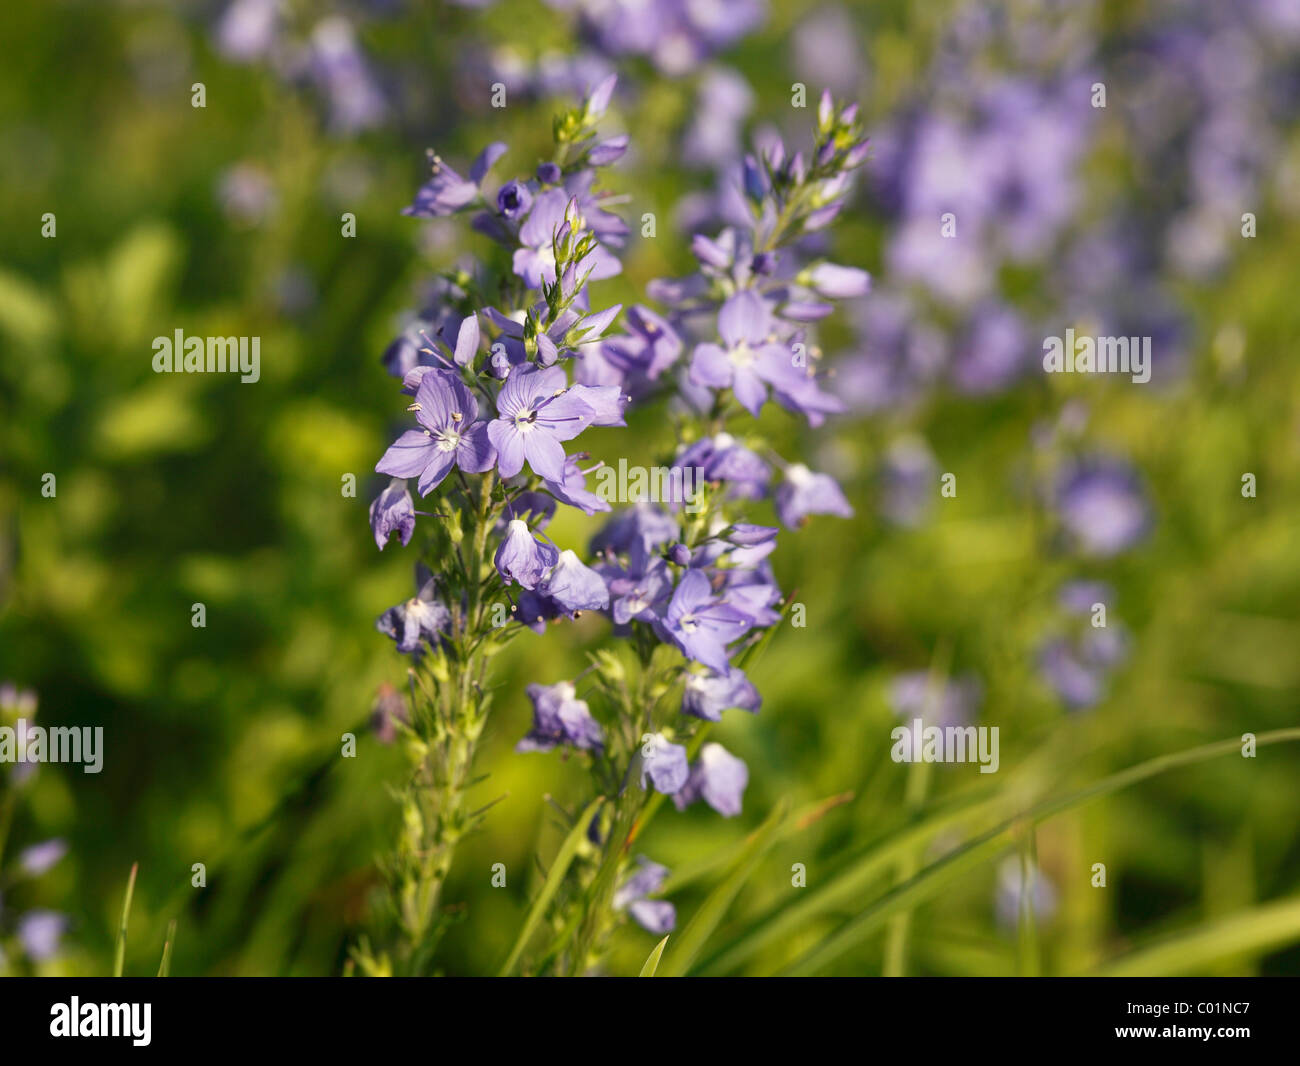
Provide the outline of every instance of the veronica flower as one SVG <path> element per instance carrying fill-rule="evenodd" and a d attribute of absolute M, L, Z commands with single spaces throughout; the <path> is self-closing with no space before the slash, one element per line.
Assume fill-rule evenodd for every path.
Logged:
<path fill-rule="evenodd" d="M 590 547 L 593 554 L 605 552 L 621 553 L 628 552 L 639 541 L 648 549 L 680 539 L 681 533 L 678 523 L 671 515 L 656 504 L 645 502 L 639 502 L 614 514 L 606 524 L 591 541 Z"/>
<path fill-rule="evenodd" d="M 672 597 L 659 628 L 666 637 L 679 648 L 686 657 L 702 664 L 719 673 L 727 673 L 730 667 L 726 645 L 743 635 L 751 624 L 743 612 L 713 596 L 709 580 L 701 570 L 691 569 L 683 575 Z"/>
<path fill-rule="evenodd" d="M 508 148 L 504 143 L 494 142 L 483 150 L 472 165 L 469 179 L 464 179 L 443 160 L 431 151 L 429 158 L 432 176 L 417 192 L 414 202 L 403 210 L 403 214 L 416 217 L 436 217 L 454 214 L 468 206 L 479 198 L 483 181 L 491 167 Z"/>
<path fill-rule="evenodd" d="M 534 197 L 527 184 L 513 180 L 500 187 L 497 196 L 497 209 L 504 218 L 512 220 L 525 214 L 531 205 Z"/>
<path fill-rule="evenodd" d="M 58 952 L 62 938 L 68 927 L 69 922 L 66 916 L 53 911 L 37 909 L 29 911 L 20 917 L 17 924 L 17 935 L 26 956 L 32 961 L 43 962 L 55 956 Z"/>
<path fill-rule="evenodd" d="M 388 107 L 356 38 L 352 24 L 343 16 L 331 15 L 318 23 L 313 29 L 310 42 L 310 74 L 328 101 L 331 125 L 338 130 L 350 133 L 374 127 L 386 119 Z"/>
<path fill-rule="evenodd" d="M 388 450 L 376 466 L 376 471 L 400 478 L 419 477 L 419 492 L 424 496 L 440 483 L 455 465 L 467 472 L 478 473 L 490 469 L 496 460 L 495 450 L 489 436 L 489 423 L 477 420 L 477 402 L 463 383 L 449 373 L 434 370 L 424 375 L 415 397 L 416 419 L 424 429 L 406 431 Z"/>
<path fill-rule="evenodd" d="M 1033 861 L 1027 862 L 1028 878 L 1022 868 L 1022 859 L 1018 856 L 1010 856 L 999 866 L 995 894 L 995 912 L 999 925 L 1009 932 L 1018 927 L 1023 897 L 1027 890 L 1030 897 L 1029 904 L 1037 922 L 1042 923 L 1051 919 L 1057 909 L 1057 891 Z"/>
<path fill-rule="evenodd" d="M 603 730 L 590 714 L 587 703 L 576 698 L 575 686 L 571 682 L 562 681 L 550 686 L 531 684 L 525 689 L 534 709 L 534 727 L 516 746 L 516 752 L 543 752 L 562 744 L 585 750 L 599 749 L 603 744 Z"/>
<path fill-rule="evenodd" d="M 19 867 L 29 876 L 39 876 L 57 864 L 66 854 L 68 849 L 66 842 L 60 839 L 52 839 L 29 847 L 20 852 L 17 858 Z"/>
<path fill-rule="evenodd" d="M 729 482 L 740 497 L 755 498 L 762 497 L 771 478 L 771 469 L 757 454 L 739 442 L 730 434 L 724 432 L 702 438 L 682 451 L 674 463 L 675 467 L 698 470 L 703 480 L 711 482 Z"/>
<path fill-rule="evenodd" d="M 564 480 L 566 456 L 560 442 L 574 438 L 594 420 L 595 414 L 591 406 L 569 391 L 565 372 L 557 367 L 542 369 L 529 366 L 511 372 L 496 401 L 499 418 L 488 424 L 488 435 L 498 454 L 498 467 L 503 478 L 518 474 L 526 460 L 535 473 L 547 480 L 559 482 Z"/>
<path fill-rule="evenodd" d="M 645 898 L 660 889 L 669 874 L 668 868 L 639 856 L 638 868 L 619 886 L 614 895 L 612 905 L 617 910 L 626 910 L 631 917 L 648 932 L 659 937 L 673 930 L 675 924 L 675 909 L 670 902 L 662 900 L 652 900 Z"/>
<path fill-rule="evenodd" d="M 599 573 L 582 563 L 573 551 L 564 549 L 553 567 L 541 580 L 537 587 L 538 592 L 550 598 L 553 604 L 571 616 L 583 610 L 600 610 L 609 606 L 609 594 L 604 581 Z"/>
<path fill-rule="evenodd" d="M 408 654 L 419 650 L 421 638 L 433 641 L 450 626 L 450 610 L 435 596 L 436 582 L 430 571 L 420 563 L 415 571 L 418 590 L 416 596 L 385 611 L 376 622 L 376 629 L 397 641 L 397 651 Z"/>
<path fill-rule="evenodd" d="M 770 310 L 761 297 L 751 290 L 744 290 L 729 298 L 719 311 L 718 326 L 723 344 L 703 343 L 695 348 L 690 370 L 690 379 L 695 384 L 715 388 L 731 387 L 738 401 L 756 418 L 767 396 L 766 383 L 799 388 L 797 368 L 793 365 L 793 354 L 787 347 L 772 340 L 772 319 Z"/>
<path fill-rule="evenodd" d="M 548 597 L 534 590 L 522 590 L 519 594 L 516 602 L 512 607 L 512 614 L 518 621 L 539 635 L 545 633 L 546 623 L 559 617 L 561 612 Z"/>
<path fill-rule="evenodd" d="M 720 721 L 724 710 L 735 708 L 756 712 L 761 707 L 761 695 L 740 668 L 732 666 L 724 673 L 711 672 L 703 673 L 690 672 L 686 675 L 681 708 L 682 712 L 709 721 Z"/>
<path fill-rule="evenodd" d="M 648 779 L 656 791 L 665 794 L 676 793 L 685 783 L 690 773 L 685 746 L 670 743 L 660 732 L 648 736 L 643 743 L 642 754 L 641 787 L 646 788 Z"/>
<path fill-rule="evenodd" d="M 546 572 L 559 561 L 559 552 L 555 547 L 535 537 L 521 519 L 512 519 L 508 524 L 508 530 L 494 557 L 495 566 L 507 585 L 517 581 L 524 589 L 533 590 L 537 588 Z"/>
<path fill-rule="evenodd" d="M 611 510 L 611 504 L 587 489 L 585 479 L 590 470 L 585 471 L 580 468 L 580 458 L 585 456 L 585 452 L 580 455 L 571 455 L 566 457 L 562 478 L 553 481 L 547 480 L 543 482 L 545 487 L 555 498 L 568 505 L 581 510 L 588 515 Z"/>
<path fill-rule="evenodd" d="M 562 188 L 546 189 L 536 197 L 519 232 L 519 241 L 522 246 L 513 254 L 513 270 L 531 290 L 540 288 L 543 281 L 553 283 L 556 279 L 556 264 L 554 250 L 554 239 L 563 226 L 571 226 L 574 233 L 585 228 L 585 222 L 568 191 Z M 581 261 L 578 268 L 583 274 L 590 268 L 590 280 L 603 280 L 621 273 L 622 264 L 598 242 Z"/>
<path fill-rule="evenodd" d="M 672 591 L 672 578 L 663 559 L 651 553 L 644 540 L 638 539 L 630 546 L 628 567 L 611 566 L 604 570 L 611 602 L 611 617 L 616 624 L 622 626 L 638 620 L 652 622 L 657 620 Z"/>
<path fill-rule="evenodd" d="M 955 678 L 944 681 L 933 678 L 931 674 L 922 670 L 899 674 L 891 684 L 889 698 L 895 713 L 901 718 L 909 720 L 920 717 L 926 724 L 942 727 L 966 725 L 974 718 L 981 696 L 980 686 L 974 678 L 968 677 Z"/>
<path fill-rule="evenodd" d="M 727 818 L 741 814 L 743 794 L 748 782 L 748 770 L 744 761 L 730 754 L 719 744 L 710 742 L 703 745 L 685 785 L 674 793 L 673 800 L 680 811 L 702 797 L 715 811 Z"/>
<path fill-rule="evenodd" d="M 811 472 L 805 465 L 796 463 L 785 468 L 785 479 L 776 491 L 775 504 L 779 518 L 787 528 L 795 528 L 810 514 L 826 514 L 852 518 L 853 510 L 839 487 L 829 475 Z"/>
<path fill-rule="evenodd" d="M 216 49 L 226 58 L 235 62 L 250 62 L 267 55 L 278 41 L 281 0 L 234 0 L 221 15 L 216 28 Z"/>
<path fill-rule="evenodd" d="M 408 545 L 415 529 L 415 512 L 412 498 L 403 479 L 393 477 L 388 485 L 372 503 L 369 512 L 370 522 L 377 546 L 382 551 L 392 534 L 397 532 L 403 546 Z"/>
<path fill-rule="evenodd" d="M 1133 546 L 1145 536 L 1149 528 L 1150 517 L 1146 501 L 1135 472 L 1127 465 L 1111 460 L 1084 460 L 1066 469 L 1058 480 L 1055 489 L 1056 510 L 1063 526 L 1075 544 L 1085 553 L 1097 556 L 1112 556 Z"/>
<path fill-rule="evenodd" d="M 628 310 L 624 320 L 626 334 L 607 338 L 593 358 L 598 354 L 600 361 L 616 374 L 617 383 L 643 391 L 641 383 L 654 381 L 680 358 L 683 347 L 681 338 L 668 321 L 648 308 L 636 304 Z M 588 381 L 585 375 L 585 357 L 579 368 L 580 380 Z M 605 384 L 609 382 L 590 380 L 591 384 Z"/>

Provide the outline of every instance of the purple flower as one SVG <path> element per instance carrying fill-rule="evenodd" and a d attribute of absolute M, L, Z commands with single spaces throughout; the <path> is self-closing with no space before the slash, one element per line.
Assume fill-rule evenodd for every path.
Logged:
<path fill-rule="evenodd" d="M 310 75 L 328 101 L 331 127 L 346 134 L 377 126 L 386 118 L 388 107 L 358 43 L 351 23 L 344 16 L 332 15 L 321 20 L 313 29 L 310 41 Z"/>
<path fill-rule="evenodd" d="M 1137 544 L 1148 533 L 1150 518 L 1145 498 L 1136 475 L 1131 468 L 1117 461 L 1083 461 L 1066 470 L 1057 483 L 1055 493 L 1056 509 L 1063 526 L 1074 543 L 1086 554 L 1105 557 L 1112 556 Z"/>
<path fill-rule="evenodd" d="M 597 144 L 590 149 L 586 161 L 593 167 L 607 166 L 617 161 L 626 153 L 630 139 L 628 135 L 624 134 Z"/>
<path fill-rule="evenodd" d="M 931 675 L 925 671 L 913 671 L 896 676 L 892 684 L 888 697 L 897 716 L 909 720 L 921 717 L 925 723 L 941 727 L 965 725 L 973 719 L 980 700 L 980 686 L 974 678 L 965 677 L 941 681 L 932 681 Z"/>
<path fill-rule="evenodd" d="M 415 514 L 413 502 L 405 481 L 399 478 L 392 478 L 389 484 L 372 503 L 369 512 L 370 522 L 378 549 L 383 550 L 393 532 L 397 532 L 403 546 L 408 545 L 415 529 Z"/>
<path fill-rule="evenodd" d="M 1028 878 L 1026 879 L 1019 856 L 1009 856 L 999 867 L 995 892 L 995 911 L 999 925 L 1009 931 L 1017 929 L 1027 879 L 1030 898 L 1029 904 L 1038 922 L 1044 922 L 1050 919 L 1056 911 L 1057 895 L 1055 888 L 1034 863 L 1028 863 Z"/>
<path fill-rule="evenodd" d="M 626 910 L 631 917 L 648 932 L 659 937 L 671 931 L 675 925 L 675 909 L 670 902 L 662 900 L 652 900 L 645 898 L 658 891 L 668 876 L 668 869 L 639 855 L 638 860 L 639 867 L 616 889 L 611 905 L 617 910 Z"/>
<path fill-rule="evenodd" d="M 771 477 L 770 468 L 758 455 L 738 442 L 726 432 L 702 438 L 686 448 L 674 462 L 674 467 L 699 469 L 702 480 L 712 482 L 724 481 L 733 485 L 738 495 L 749 498 L 757 498 L 762 496 Z"/>
<path fill-rule="evenodd" d="M 559 617 L 559 611 L 550 599 L 535 591 L 524 590 L 519 593 L 516 604 L 512 608 L 512 613 L 518 621 L 540 635 L 545 632 L 546 622 Z"/>
<path fill-rule="evenodd" d="M 777 489 L 775 496 L 775 505 L 780 521 L 789 528 L 796 528 L 809 514 L 829 514 L 847 518 L 853 516 L 853 510 L 838 485 L 829 475 L 814 473 L 802 464 L 792 464 L 785 469 L 785 479 Z"/>
<path fill-rule="evenodd" d="M 489 433 L 490 425 L 485 421 L 476 421 L 478 412 L 477 402 L 462 382 L 448 372 L 431 370 L 424 374 L 416 394 L 416 418 L 424 430 L 407 430 L 388 450 L 376 466 L 376 471 L 400 478 L 419 477 L 419 490 L 422 497 L 438 485 L 455 465 L 470 473 L 480 473 L 490 468 L 497 459 Z"/>
<path fill-rule="evenodd" d="M 583 610 L 601 610 L 609 606 L 609 594 L 604 581 L 599 573 L 582 563 L 573 551 L 564 549 L 553 567 L 541 580 L 536 589 L 539 593 L 548 597 L 554 605 L 572 616 Z"/>
<path fill-rule="evenodd" d="M 934 496 L 934 483 L 937 478 L 937 465 L 932 452 L 922 437 L 905 437 L 893 443 L 882 458 L 880 512 L 889 522 L 906 527 L 915 527 L 923 523 L 931 508 Z"/>
<path fill-rule="evenodd" d="M 407 654 L 418 651 L 422 637 L 432 641 L 448 628 L 451 618 L 448 608 L 435 597 L 436 585 L 434 577 L 422 564 L 416 569 L 417 595 L 385 611 L 376 622 L 376 629 L 397 641 L 397 651 Z"/>
<path fill-rule="evenodd" d="M 513 180 L 500 187 L 497 196 L 497 203 L 498 209 L 502 216 L 512 220 L 526 213 L 533 201 L 533 194 L 526 184 Z"/>
<path fill-rule="evenodd" d="M 799 388 L 800 369 L 794 366 L 792 352 L 783 345 L 773 341 L 771 311 L 760 296 L 752 290 L 743 290 L 726 300 L 719 313 L 718 325 L 723 344 L 703 343 L 695 348 L 690 369 L 690 379 L 693 384 L 714 388 L 731 387 L 738 401 L 756 418 L 767 396 L 766 384 L 786 385 L 793 389 Z"/>
<path fill-rule="evenodd" d="M 679 539 L 681 532 L 677 522 L 672 516 L 656 504 L 645 502 L 638 502 L 614 514 L 592 540 L 590 545 L 592 553 L 610 552 L 621 553 L 629 551 L 640 540 L 648 550 Z"/>
<path fill-rule="evenodd" d="M 60 839 L 52 839 L 29 847 L 20 852 L 17 859 L 19 867 L 29 876 L 39 876 L 57 864 L 68 851 L 66 842 Z"/>
<path fill-rule="evenodd" d="M 586 751 L 603 747 L 603 732 L 600 725 L 591 716 L 586 702 L 576 698 L 576 690 L 572 682 L 562 681 L 550 686 L 530 684 L 525 691 L 534 706 L 534 727 L 515 747 L 516 752 L 545 752 L 563 743 Z"/>
<path fill-rule="evenodd" d="M 748 782 L 748 770 L 744 761 L 730 754 L 719 743 L 704 744 L 685 785 L 673 795 L 674 802 L 679 810 L 683 810 L 697 799 L 702 798 L 716 811 L 727 818 L 741 814 L 743 794 Z"/>
<path fill-rule="evenodd" d="M 565 188 L 552 188 L 544 191 L 535 198 L 519 234 L 520 247 L 513 254 L 513 269 L 530 289 L 539 289 L 543 281 L 553 283 L 556 278 L 556 264 L 554 250 L 554 238 L 561 227 L 569 224 L 569 208 L 571 196 Z M 581 273 L 591 269 L 590 280 L 603 280 L 621 273 L 621 262 L 598 243 L 579 264 Z M 583 218 L 578 214 L 573 230 L 582 229 Z"/>
<path fill-rule="evenodd" d="M 809 284 L 820 295 L 829 299 L 845 299 L 865 296 L 870 290 L 871 282 L 870 275 L 863 270 L 822 261 L 810 269 L 808 276 Z"/>
<path fill-rule="evenodd" d="M 665 794 L 674 794 L 685 784 L 689 775 L 689 767 L 685 746 L 670 743 L 661 733 L 654 733 L 645 738 L 642 748 L 641 788 L 647 788 L 647 778 L 656 791 Z"/>
<path fill-rule="evenodd" d="M 732 666 L 726 673 L 690 673 L 686 675 L 681 712 L 710 721 L 720 721 L 724 710 L 738 708 L 757 713 L 761 705 L 761 695 L 740 668 Z"/>
<path fill-rule="evenodd" d="M 280 11 L 281 0 L 234 0 L 223 13 L 216 27 L 216 48 L 225 58 L 238 63 L 251 62 L 269 53 L 276 43 L 279 35 Z"/>
<path fill-rule="evenodd" d="M 600 350 L 604 360 L 626 380 L 654 381 L 680 358 L 683 347 L 682 339 L 665 318 L 642 306 L 635 305 L 628 309 L 625 319 L 628 334 L 608 338 Z"/>
<path fill-rule="evenodd" d="M 663 558 L 651 553 L 644 540 L 635 540 L 629 550 L 629 561 L 626 569 L 617 566 L 607 567 L 604 572 L 611 600 L 611 615 L 614 622 L 621 626 L 636 620 L 651 622 L 657 620 L 672 591 L 672 579 Z"/>
<path fill-rule="evenodd" d="M 588 490 L 585 483 L 586 474 L 591 471 L 583 471 L 580 467 L 580 458 L 585 457 L 585 453 L 566 457 L 562 479 L 552 481 L 543 481 L 545 488 L 559 501 L 581 510 L 588 515 L 611 510 L 611 504 Z"/>
<path fill-rule="evenodd" d="M 502 477 L 511 477 L 520 472 L 526 460 L 534 472 L 546 480 L 560 482 L 564 480 L 566 456 L 560 442 L 574 438 L 594 420 L 596 414 L 585 401 L 568 391 L 566 374 L 559 366 L 543 369 L 527 366 L 511 372 L 497 399 L 498 418 L 487 426 L 488 437 L 498 452 L 498 466 Z"/>
<path fill-rule="evenodd" d="M 718 673 L 727 673 L 730 667 L 726 645 L 743 635 L 751 623 L 744 613 L 713 595 L 709 580 L 701 570 L 693 569 L 686 572 L 677 586 L 661 624 L 663 633 L 689 659 L 699 662 Z"/>
<path fill-rule="evenodd" d="M 488 171 L 506 150 L 506 144 L 494 142 L 482 151 L 471 168 L 469 180 L 464 179 L 438 156 L 430 153 L 431 178 L 417 192 L 414 202 L 402 211 L 404 215 L 418 217 L 435 217 L 451 215 L 470 205 L 479 197 L 481 184 Z"/>
<path fill-rule="evenodd" d="M 61 940 L 68 927 L 68 920 L 66 916 L 49 910 L 32 910 L 21 916 L 17 924 L 17 934 L 24 952 L 29 959 L 36 962 L 46 961 L 56 955 L 59 949 Z"/>
<path fill-rule="evenodd" d="M 512 519 L 508 524 L 507 533 L 497 550 L 494 559 L 495 566 L 507 585 L 516 582 L 526 589 L 533 590 L 537 589 L 547 571 L 559 561 L 559 551 L 553 546 L 535 537 L 521 519 Z"/>

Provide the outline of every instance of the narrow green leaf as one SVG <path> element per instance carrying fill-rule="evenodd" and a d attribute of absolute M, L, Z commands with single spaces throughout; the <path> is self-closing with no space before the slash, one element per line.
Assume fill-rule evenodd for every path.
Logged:
<path fill-rule="evenodd" d="M 816 973 L 862 942 L 893 914 L 931 898 L 959 874 L 1003 850 L 1007 845 L 1007 838 L 1015 831 L 1139 782 L 1169 771 L 1240 751 L 1241 741 L 1236 737 L 1176 753 L 1160 756 L 1104 778 L 1078 791 L 1042 801 L 981 835 L 922 870 L 913 878 L 882 896 L 796 962 L 786 973 L 794 976 Z M 1300 740 L 1300 727 L 1258 734 L 1256 749 L 1273 744 Z"/>
<path fill-rule="evenodd" d="M 499 971 L 499 976 L 507 976 L 513 972 L 523 952 L 559 888 L 596 812 L 604 801 L 604 797 L 596 797 L 579 816 L 570 832 L 562 844 L 552 864 L 542 888 L 530 909 L 509 956 Z"/>
<path fill-rule="evenodd" d="M 1187 932 L 1173 935 L 1102 964 L 1096 971 L 1096 976 L 1174 976 L 1204 972 L 1205 967 L 1221 961 L 1255 956 L 1300 940 L 1300 898 L 1293 898 L 1241 911 Z"/>
<path fill-rule="evenodd" d="M 991 813 L 1004 801 L 995 795 L 974 801 L 966 797 L 944 803 L 920 813 L 914 821 L 891 836 L 871 845 L 839 875 L 834 877 L 822 887 L 796 896 L 753 923 L 749 932 L 708 959 L 700 969 L 701 974 L 714 975 L 733 972 L 768 945 L 791 937 L 819 915 L 841 909 L 862 896 L 874 881 L 893 870 L 899 860 L 955 826 Z"/>
<path fill-rule="evenodd" d="M 176 919 L 172 919 L 169 923 L 158 974 L 159 977 L 168 977 L 170 973 L 173 946 L 177 924 Z"/>
<path fill-rule="evenodd" d="M 745 848 L 733 864 L 729 872 L 699 907 L 681 934 L 673 952 L 669 957 L 665 976 L 682 976 L 688 971 L 707 941 L 730 908 L 735 898 L 759 862 L 776 841 L 778 829 L 787 816 L 789 804 L 784 799 L 779 802 L 759 829 L 750 838 Z"/>
<path fill-rule="evenodd" d="M 131 869 L 124 898 L 115 948 L 115 958 L 113 976 L 118 977 L 123 976 L 128 921 L 138 869 L 138 863 L 134 863 Z"/>
<path fill-rule="evenodd" d="M 658 943 L 652 951 L 643 965 L 638 976 L 643 977 L 653 977 L 656 973 L 659 962 L 670 936 L 665 935 Z"/>
<path fill-rule="evenodd" d="M 722 848 L 714 849 L 692 862 L 675 869 L 658 891 L 653 895 L 666 898 L 717 869 L 729 865 L 745 848 L 750 838 L 746 837 L 738 840 Z M 841 793 L 812 803 L 790 813 L 777 831 L 776 842 L 786 839 L 818 821 L 832 810 L 851 801 L 853 793 Z"/>

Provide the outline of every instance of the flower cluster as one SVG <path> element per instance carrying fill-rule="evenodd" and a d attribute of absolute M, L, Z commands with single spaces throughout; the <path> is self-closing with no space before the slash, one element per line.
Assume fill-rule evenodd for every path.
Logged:
<path fill-rule="evenodd" d="M 593 819 L 576 877 L 602 893 L 576 893 L 556 905 L 578 908 L 564 964 L 581 973 L 593 962 L 616 914 L 627 913 L 653 931 L 671 926 L 672 906 L 650 898 L 667 876 L 655 863 L 629 874 L 620 842 L 656 792 L 682 809 L 700 800 L 725 817 L 739 814 L 749 774 L 743 761 L 702 735 L 730 707 L 757 712 L 761 700 L 743 664 L 780 619 L 783 600 L 770 563 L 779 528 L 754 522 L 750 510 L 767 498 L 783 525 L 797 527 L 811 514 L 853 513 L 833 479 L 781 459 L 753 434 L 730 425 L 773 403 L 817 426 L 842 406 L 825 384 L 812 326 L 833 311 L 832 300 L 862 294 L 870 283 L 865 271 L 800 256 L 798 243 L 828 226 L 845 204 L 852 174 L 866 155 L 854 108 L 821 101 L 814 146 L 807 155 L 772 145 L 745 160 L 749 223 L 695 239 L 696 275 L 653 283 L 648 294 L 668 310 L 633 306 L 615 331 L 622 306 L 594 306 L 590 284 L 618 274 L 627 231 L 601 176 L 628 148 L 628 137 L 596 134 L 616 84 L 608 77 L 554 124 L 556 153 L 531 174 L 488 189 L 489 174 L 507 147 L 489 144 L 465 174 L 431 153 L 431 175 L 406 213 L 424 219 L 471 213 L 473 228 L 498 246 L 497 267 L 447 277 L 431 307 L 385 352 L 385 366 L 402 381 L 416 425 L 399 434 L 375 468 L 392 479 L 370 507 L 375 542 L 412 541 L 418 516 L 433 517 L 431 569 L 419 569 L 416 595 L 382 614 L 377 627 L 417 662 L 413 673 L 426 709 L 385 717 L 385 730 L 409 733 L 429 755 L 422 768 L 440 807 L 414 786 L 406 802 L 425 834 L 394 861 L 400 916 L 408 940 L 428 936 L 438 871 L 421 866 L 420 854 L 449 855 L 451 842 L 473 823 L 459 802 L 487 705 L 482 686 L 486 659 L 521 630 L 601 611 L 635 654 L 634 665 L 614 651 L 600 651 L 580 678 L 528 685 L 534 725 L 516 747 L 519 752 L 571 751 L 586 763 L 598 795 L 615 797 Z M 622 427 L 627 406 L 657 401 L 677 409 L 678 440 L 668 462 L 697 496 L 619 508 L 593 538 L 586 558 L 550 539 L 548 525 L 561 504 L 591 515 L 611 510 L 610 501 L 587 488 L 588 454 L 565 449 L 591 427 Z M 417 511 L 409 482 L 421 497 L 440 492 L 436 512 Z"/>

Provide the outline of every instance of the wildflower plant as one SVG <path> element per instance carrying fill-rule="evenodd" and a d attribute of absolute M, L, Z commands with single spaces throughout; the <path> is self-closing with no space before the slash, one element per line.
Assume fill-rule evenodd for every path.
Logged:
<path fill-rule="evenodd" d="M 597 133 L 616 86 L 611 76 L 553 122 L 554 153 L 533 174 L 485 192 L 485 180 L 506 146 L 490 144 L 464 176 L 431 153 L 431 176 L 406 212 L 419 218 L 472 214 L 472 225 L 500 249 L 492 260 L 445 277 L 441 303 L 390 349 L 384 362 L 401 380 L 415 424 L 396 439 L 375 467 L 392 479 L 370 508 L 377 545 L 428 530 L 413 597 L 381 614 L 377 625 L 410 659 L 409 709 L 387 720 L 404 735 L 414 768 L 400 792 L 402 815 L 398 844 L 386 862 L 396 934 L 389 949 L 357 948 L 363 972 L 428 972 L 446 920 L 439 898 L 458 843 L 486 814 L 473 808 L 474 757 L 494 696 L 489 669 L 494 656 L 520 633 L 601 611 L 622 643 L 598 649 L 579 678 L 544 678 L 526 687 L 534 724 L 516 747 L 521 754 L 565 749 L 590 777 L 583 813 L 564 811 L 568 842 L 542 902 L 555 937 L 543 951 L 531 918 L 504 969 L 577 974 L 599 967 L 608 936 L 627 914 L 656 935 L 674 927 L 672 903 L 654 898 L 668 874 L 631 847 L 667 796 L 681 809 L 700 799 L 726 817 L 740 813 L 748 775 L 744 762 L 703 736 L 728 708 L 757 711 L 762 700 L 743 668 L 780 620 L 785 604 L 770 567 L 779 529 L 756 522 L 753 509 L 769 496 L 788 527 L 815 513 L 852 513 L 834 480 L 774 455 L 751 421 L 770 400 L 817 426 L 841 406 L 824 384 L 808 325 L 833 311 L 829 300 L 866 291 L 864 271 L 800 259 L 799 241 L 833 222 L 866 151 L 854 106 L 838 109 L 824 97 L 810 154 L 773 147 L 746 159 L 744 191 L 750 222 L 692 242 L 699 269 L 689 277 L 652 283 L 649 292 L 667 311 L 637 305 L 616 332 L 621 306 L 601 306 L 593 284 L 618 273 L 628 226 L 610 209 L 619 199 L 605 190 L 605 171 L 628 147 L 628 138 Z M 612 512 L 584 553 L 554 542 L 545 530 L 559 505 L 593 514 L 613 511 L 610 501 L 587 487 L 586 453 L 565 450 L 590 427 L 620 427 L 631 403 L 667 405 L 677 437 L 667 461 L 698 498 L 638 501 Z"/>

